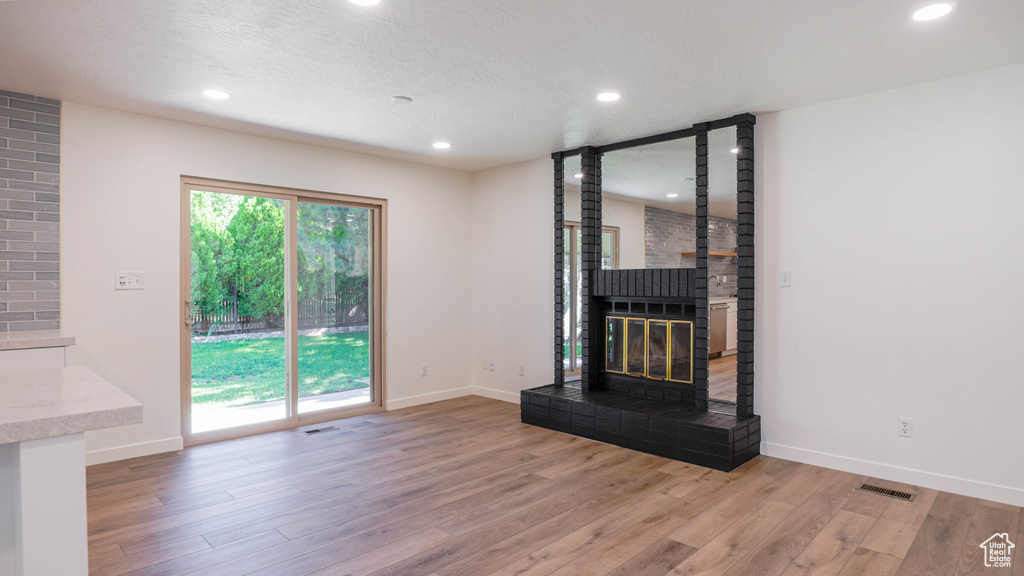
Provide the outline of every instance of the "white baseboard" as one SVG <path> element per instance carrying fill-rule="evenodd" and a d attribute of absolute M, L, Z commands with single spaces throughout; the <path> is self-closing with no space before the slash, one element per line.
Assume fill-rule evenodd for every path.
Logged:
<path fill-rule="evenodd" d="M 386 410 L 395 410 L 470 395 L 476 395 L 497 400 L 518 404 L 520 400 L 520 394 L 480 387 L 467 386 L 437 392 L 386 401 Z M 167 439 L 130 445 L 91 451 L 86 453 L 86 465 L 93 465 L 183 449 L 183 439 L 181 436 Z"/>
<path fill-rule="evenodd" d="M 517 391 L 516 393 L 475 386 L 470 388 L 472 394 L 488 398 L 516 404 L 520 404 L 520 395 Z"/>
<path fill-rule="evenodd" d="M 111 448 L 89 451 L 85 454 L 87 466 L 161 453 L 175 451 L 183 449 L 183 438 L 179 437 Z"/>
<path fill-rule="evenodd" d="M 470 395 L 476 395 L 497 400 L 516 404 L 520 403 L 520 394 L 511 392 L 475 386 L 467 386 L 426 394 L 391 400 L 386 401 L 386 410 L 394 410 Z"/>
<path fill-rule="evenodd" d="M 181 436 L 167 439 L 130 445 L 96 450 L 87 452 L 85 456 L 87 466 L 183 449 L 183 439 Z M 431 393 L 386 401 L 386 410 L 393 410 L 471 395 L 476 395 L 512 403 L 519 403 L 519 394 L 477 387 L 468 386 Z"/>
<path fill-rule="evenodd" d="M 788 446 L 763 442 L 761 453 L 765 455 L 843 471 L 893 481 L 1004 503 L 1016 506 L 1024 506 L 1024 489 L 1017 488 L 907 468 Z"/>
<path fill-rule="evenodd" d="M 385 404 L 386 410 L 395 410 L 419 405 L 434 402 L 451 399 L 472 394 L 472 387 L 467 386 L 465 387 L 451 389 L 425 394 L 396 399 L 388 399 Z"/>

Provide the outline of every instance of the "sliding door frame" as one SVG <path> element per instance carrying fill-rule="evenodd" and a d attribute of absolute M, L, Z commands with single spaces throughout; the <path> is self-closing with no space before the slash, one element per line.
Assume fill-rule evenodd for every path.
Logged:
<path fill-rule="evenodd" d="M 180 229 L 181 244 L 179 297 L 181 432 L 184 444 L 188 446 L 274 431 L 292 429 L 305 425 L 386 410 L 386 279 L 387 200 L 383 199 L 235 182 L 188 176 L 181 176 Z M 286 415 L 284 419 L 193 434 L 191 430 L 191 329 L 187 324 L 191 294 L 191 190 L 272 198 L 286 201 L 289 208 L 285 218 L 285 299 L 287 326 L 285 332 L 287 393 L 285 399 Z M 370 295 L 371 321 L 368 326 L 371 345 L 371 378 L 372 402 L 348 407 L 300 414 L 298 410 L 298 346 L 297 247 L 297 210 L 299 202 L 327 203 L 370 210 L 373 235 Z"/>
<path fill-rule="evenodd" d="M 563 361 L 563 371 L 566 376 L 580 376 L 582 372 L 582 365 L 577 365 L 576 346 L 576 325 L 581 312 L 576 305 L 578 294 L 577 260 L 583 256 L 576 242 L 576 230 L 582 231 L 582 223 L 574 221 L 566 220 L 563 224 L 564 233 L 569 240 L 569 251 L 564 254 L 569 254 L 570 280 L 570 300 L 568 308 L 570 319 L 564 330 L 568 330 L 571 335 L 570 342 L 569 368 L 565 370 Z M 613 260 L 613 269 L 619 269 L 619 242 L 620 228 L 616 226 L 602 226 L 602 235 L 610 232 L 613 236 L 612 256 Z"/>

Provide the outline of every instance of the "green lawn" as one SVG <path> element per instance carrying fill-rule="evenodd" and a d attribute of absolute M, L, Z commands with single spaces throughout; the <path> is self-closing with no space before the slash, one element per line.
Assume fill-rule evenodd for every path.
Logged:
<path fill-rule="evenodd" d="M 233 340 L 203 343 L 192 343 L 192 401 L 194 406 L 239 406 L 283 399 L 285 392 L 284 338 Z M 299 397 L 368 387 L 369 369 L 369 350 L 368 331 L 317 336 L 299 336 Z"/>

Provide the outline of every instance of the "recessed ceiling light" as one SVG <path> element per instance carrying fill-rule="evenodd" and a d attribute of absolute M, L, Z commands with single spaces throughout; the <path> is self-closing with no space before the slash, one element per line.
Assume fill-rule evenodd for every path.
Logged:
<path fill-rule="evenodd" d="M 916 21 L 927 21 L 937 19 L 947 15 L 952 12 L 955 7 L 955 3 L 949 2 L 944 2 L 925 6 L 912 13 L 912 19 Z"/>
<path fill-rule="evenodd" d="M 617 92 L 604 92 L 598 94 L 597 97 L 598 100 L 604 102 L 613 102 L 618 100 L 621 98 L 621 94 Z"/>
<path fill-rule="evenodd" d="M 448 142 L 440 141 L 432 143 L 432 146 L 437 149 L 449 149 L 452 145 Z"/>
<path fill-rule="evenodd" d="M 670 193 L 666 195 L 669 198 L 676 198 L 680 195 L 676 193 Z"/>
<path fill-rule="evenodd" d="M 582 179 L 584 175 L 582 174 L 584 173 L 578 173 L 574 175 L 574 178 L 578 179 Z"/>
<path fill-rule="evenodd" d="M 230 98 L 230 94 L 226 91 L 215 89 L 208 89 L 203 91 L 203 95 L 207 97 L 212 99 L 223 100 Z"/>
<path fill-rule="evenodd" d="M 391 102 L 399 104 L 407 104 L 413 102 L 412 98 L 405 96 L 398 95 L 391 97 Z"/>
<path fill-rule="evenodd" d="M 351 3 L 362 6 L 371 6 L 379 4 L 380 0 L 349 0 Z"/>
<path fill-rule="evenodd" d="M 731 153 L 734 154 L 738 154 L 740 150 L 738 147 L 730 150 Z"/>

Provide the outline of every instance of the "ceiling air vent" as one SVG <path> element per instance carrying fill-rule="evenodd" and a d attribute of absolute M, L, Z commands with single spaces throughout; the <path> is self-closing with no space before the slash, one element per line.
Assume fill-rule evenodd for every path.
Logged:
<path fill-rule="evenodd" d="M 327 426 L 327 427 L 305 430 L 303 432 L 308 435 L 318 434 L 319 433 L 337 430 L 338 428 L 335 426 Z"/>
<path fill-rule="evenodd" d="M 915 495 L 910 493 L 893 490 L 874 485 L 866 484 L 862 484 L 859 488 L 859 490 L 870 492 L 889 497 L 907 501 L 914 501 Z"/>

